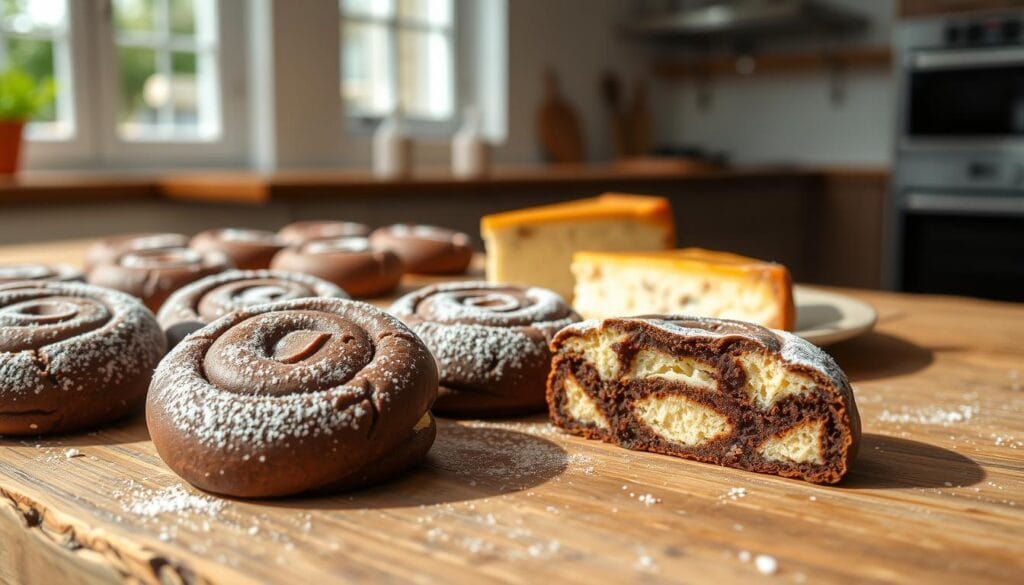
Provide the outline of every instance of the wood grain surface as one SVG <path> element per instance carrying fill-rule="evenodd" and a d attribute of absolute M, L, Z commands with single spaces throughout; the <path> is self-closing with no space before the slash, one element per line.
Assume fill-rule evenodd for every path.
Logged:
<path fill-rule="evenodd" d="M 1020 583 L 1024 563 L 1024 306 L 964 299 L 845 290 L 877 307 L 880 317 L 875 333 L 828 348 L 852 379 L 865 433 L 860 456 L 843 484 L 825 487 L 625 450 L 560 434 L 541 417 L 484 421 L 441 421 L 437 442 L 423 466 L 401 479 L 383 486 L 337 496 L 260 501 L 225 500 L 195 491 L 167 469 L 154 451 L 141 416 L 93 433 L 58 437 L 0 439 L 0 583 L 328 583 L 337 581 L 571 583 L 673 582 L 740 583 L 755 581 L 786 583 Z M 70 260 L 81 255 L 82 241 L 43 247 L 0 248 L 0 259 Z"/>

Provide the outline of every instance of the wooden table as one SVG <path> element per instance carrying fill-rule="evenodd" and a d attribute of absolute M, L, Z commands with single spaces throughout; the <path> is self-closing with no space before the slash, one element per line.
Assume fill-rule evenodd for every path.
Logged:
<path fill-rule="evenodd" d="M 333 581 L 582 583 L 659 582 L 930 582 L 1021 582 L 1024 564 L 1024 306 L 972 300 L 848 290 L 878 308 L 880 318 L 876 332 L 829 348 L 853 381 L 865 431 L 861 454 L 846 481 L 835 487 L 825 487 L 621 449 L 560 434 L 541 417 L 485 421 L 441 421 L 436 444 L 424 465 L 400 480 L 374 489 L 328 497 L 257 501 L 225 500 L 196 491 L 168 470 L 155 453 L 141 417 L 89 434 L 53 438 L 0 440 L 0 582 L 328 583 Z M 0 261 L 74 259 L 81 255 L 81 242 L 40 247 L 0 249 Z"/>

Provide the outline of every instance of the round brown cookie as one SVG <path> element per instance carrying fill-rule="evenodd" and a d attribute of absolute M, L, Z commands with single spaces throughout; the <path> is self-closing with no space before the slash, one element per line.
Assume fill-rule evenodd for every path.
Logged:
<path fill-rule="evenodd" d="M 312 241 L 283 250 L 276 255 L 271 264 L 271 269 L 300 272 L 313 275 L 338 285 L 353 297 L 362 298 L 381 296 L 395 289 L 400 282 L 404 269 L 401 260 L 392 251 L 372 249 L 368 240 L 360 237 L 351 237 Z"/>
<path fill-rule="evenodd" d="M 156 312 L 172 292 L 189 283 L 209 275 L 219 273 L 232 267 L 227 258 L 220 252 L 201 252 L 187 248 L 151 249 L 126 252 L 109 262 L 97 265 L 88 272 L 87 279 L 92 284 L 126 292 L 140 298 L 149 309 Z"/>
<path fill-rule="evenodd" d="M 191 484 L 207 491 L 241 497 L 267 497 L 354 487 L 390 477 L 422 459 L 431 446 L 436 427 L 428 412 L 437 392 L 437 366 L 423 342 L 398 320 L 367 304 L 350 300 L 317 298 L 272 303 L 232 312 L 190 335 L 167 355 L 154 375 L 147 402 L 147 422 L 155 447 L 168 466 Z"/>
<path fill-rule="evenodd" d="M 176 248 L 187 247 L 189 240 L 187 236 L 175 233 L 136 233 L 114 236 L 102 239 L 91 245 L 86 252 L 84 264 L 86 273 L 96 265 L 110 263 L 125 252 L 158 249 L 166 250 Z"/>
<path fill-rule="evenodd" d="M 78 283 L 52 282 L 21 282 L 0 285 L 0 436 L 67 432 L 94 426 L 120 418 L 136 410 L 144 400 L 153 369 L 165 352 L 164 336 L 152 314 L 136 299 L 120 292 Z"/>
<path fill-rule="evenodd" d="M 14 263 L 12 264 L 0 264 L 0 284 L 21 281 L 58 281 L 71 282 L 84 280 L 84 276 L 81 271 L 71 266 L 62 264 L 50 265 L 38 263 Z"/>
<path fill-rule="evenodd" d="M 392 250 L 401 258 L 408 273 L 431 274 L 457 274 L 465 272 L 472 258 L 473 253 L 470 237 L 464 233 L 432 226 L 408 224 L 396 224 L 376 229 L 370 236 L 370 243 L 375 248 Z"/>
<path fill-rule="evenodd" d="M 367 237 L 371 232 L 371 228 L 364 224 L 355 222 L 327 220 L 325 221 L 301 221 L 290 224 L 280 229 L 277 235 L 282 242 L 289 246 L 295 246 L 312 240 L 325 239 L 332 239 L 346 237 Z"/>
<path fill-rule="evenodd" d="M 440 373 L 440 388 L 434 411 L 440 414 L 463 416 L 502 416 L 543 410 L 545 406 L 545 386 L 552 359 L 548 343 L 558 330 L 581 319 L 559 295 L 547 289 L 475 282 L 465 282 L 429 286 L 402 297 L 391 306 L 390 312 L 408 324 L 424 341 L 437 359 Z"/>
<path fill-rule="evenodd" d="M 192 238 L 189 244 L 191 248 L 202 252 L 213 251 L 218 251 L 224 254 L 234 266 L 241 270 L 255 270 L 268 268 L 271 260 L 275 254 L 285 247 L 285 243 L 280 240 L 274 232 L 262 230 L 233 228 L 220 228 L 201 232 Z"/>
<path fill-rule="evenodd" d="M 157 318 L 167 335 L 169 346 L 173 347 L 188 334 L 208 323 L 233 311 L 265 303 L 316 297 L 349 298 L 340 287 L 321 279 L 301 273 L 265 270 L 230 270 L 200 279 L 175 291 L 161 307 Z"/>

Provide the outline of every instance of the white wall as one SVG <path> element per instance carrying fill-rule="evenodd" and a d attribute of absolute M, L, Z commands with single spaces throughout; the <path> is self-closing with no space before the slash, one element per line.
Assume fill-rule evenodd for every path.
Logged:
<path fill-rule="evenodd" d="M 886 164 L 891 160 L 895 109 L 895 85 L 891 72 L 884 70 L 865 70 L 848 72 L 845 87 L 845 100 L 834 104 L 830 97 L 831 75 L 823 70 L 804 74 L 735 76 L 713 80 L 710 88 L 711 102 L 706 110 L 698 106 L 697 90 L 691 81 L 660 81 L 655 88 L 658 141 L 699 145 L 709 149 L 727 151 L 736 163 L 880 164 Z M 829 0 L 870 15 L 873 26 L 858 43 L 871 46 L 889 45 L 895 9 L 895 0 Z M 769 45 L 764 50 L 790 50 L 812 48 L 816 45 L 790 43 L 784 47 Z"/>

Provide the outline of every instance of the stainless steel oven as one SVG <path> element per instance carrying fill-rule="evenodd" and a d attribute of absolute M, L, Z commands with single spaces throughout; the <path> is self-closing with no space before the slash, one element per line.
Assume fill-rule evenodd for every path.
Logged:
<path fill-rule="evenodd" d="M 908 60 L 907 112 L 905 134 L 909 141 L 923 141 L 957 139 L 1006 140 L 1024 139 L 1024 46 L 912 50 Z"/>
<path fill-rule="evenodd" d="M 897 30 L 896 45 L 899 57 L 897 134 L 890 220 L 890 283 L 899 289 L 917 292 L 959 294 L 1024 302 L 1024 33 L 1024 12 L 903 22 Z"/>

